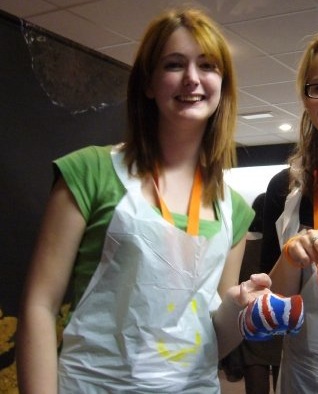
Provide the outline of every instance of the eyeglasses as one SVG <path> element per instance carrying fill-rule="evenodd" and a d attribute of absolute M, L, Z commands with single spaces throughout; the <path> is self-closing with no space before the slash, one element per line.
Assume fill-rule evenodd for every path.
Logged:
<path fill-rule="evenodd" d="M 306 85 L 305 83 L 304 91 L 305 95 L 309 98 L 318 99 L 318 83 L 311 84 L 307 83 Z"/>

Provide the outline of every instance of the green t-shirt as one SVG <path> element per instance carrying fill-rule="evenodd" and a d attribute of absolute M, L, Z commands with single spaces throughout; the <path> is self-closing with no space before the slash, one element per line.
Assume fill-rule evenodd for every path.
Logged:
<path fill-rule="evenodd" d="M 114 170 L 110 153 L 112 146 L 101 147 L 90 146 L 71 153 L 54 161 L 75 199 L 87 225 L 77 256 L 74 271 L 75 304 L 78 302 L 100 260 L 106 232 L 115 208 L 125 193 L 125 189 Z M 238 193 L 231 188 L 233 236 L 233 245 L 239 242 L 245 234 L 254 216 L 254 212 Z M 211 221 L 200 220 L 199 234 L 210 238 L 220 230 L 221 224 L 219 220 Z M 187 215 L 173 214 L 176 226 L 184 231 L 187 223 Z M 215 204 L 217 218 L 220 218 L 218 204 Z"/>

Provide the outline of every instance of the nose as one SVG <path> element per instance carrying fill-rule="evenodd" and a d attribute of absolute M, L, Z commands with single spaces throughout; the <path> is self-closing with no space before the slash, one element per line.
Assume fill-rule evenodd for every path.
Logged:
<path fill-rule="evenodd" d="M 190 64 L 186 67 L 183 80 L 184 86 L 191 87 L 195 87 L 199 85 L 200 81 L 199 75 L 199 71 L 196 66 L 197 65 Z"/>

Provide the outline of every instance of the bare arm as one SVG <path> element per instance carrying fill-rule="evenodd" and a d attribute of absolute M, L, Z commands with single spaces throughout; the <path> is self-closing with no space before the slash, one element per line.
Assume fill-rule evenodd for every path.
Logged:
<path fill-rule="evenodd" d="M 270 275 L 272 282 L 272 291 L 276 293 L 281 294 L 285 296 L 289 296 L 297 294 L 300 292 L 300 287 L 301 269 L 295 267 L 289 264 L 286 260 L 283 255 L 281 255 L 272 270 L 269 275 Z"/>
<path fill-rule="evenodd" d="M 291 296 L 300 292 L 301 268 L 307 266 L 313 262 L 318 263 L 318 240 L 312 243 L 312 238 L 318 234 L 316 230 L 309 230 L 307 231 L 303 231 L 295 238 L 290 242 L 289 249 L 289 262 L 283 252 L 270 273 L 271 278 L 273 283 L 272 290 L 285 296 Z"/>
<path fill-rule="evenodd" d="M 52 192 L 46 211 L 40 233 L 34 253 L 22 298 L 21 313 L 19 317 L 17 343 L 17 365 L 19 388 L 21 394 L 57 394 L 57 349 L 55 323 L 57 314 L 67 287 L 76 255 L 86 224 L 73 197 L 63 180 L 59 179 Z"/>
<path fill-rule="evenodd" d="M 251 279 L 238 286 L 238 281 L 241 264 L 245 246 L 245 238 L 232 248 L 228 256 L 219 286 L 219 293 L 222 299 L 222 303 L 216 312 L 213 317 L 213 321 L 218 341 L 219 357 L 221 359 L 226 356 L 229 352 L 241 342 L 242 337 L 239 331 L 237 321 L 239 312 L 251 301 L 264 292 L 269 292 L 268 288 L 272 285 L 269 277 L 265 274 L 258 274 L 252 275 Z"/>

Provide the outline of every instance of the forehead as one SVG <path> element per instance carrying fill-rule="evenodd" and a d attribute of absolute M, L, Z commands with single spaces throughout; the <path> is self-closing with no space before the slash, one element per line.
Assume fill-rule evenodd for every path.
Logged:
<path fill-rule="evenodd" d="M 164 46 L 162 51 L 161 56 L 166 56 L 170 54 L 177 53 L 183 54 L 191 53 L 202 54 L 202 50 L 189 30 L 183 27 L 180 27 L 174 31 L 170 36 Z"/>
<path fill-rule="evenodd" d="M 318 53 L 316 53 L 313 58 L 311 65 L 309 69 L 308 78 L 308 80 L 312 80 L 313 78 L 317 83 L 318 81 Z"/>

